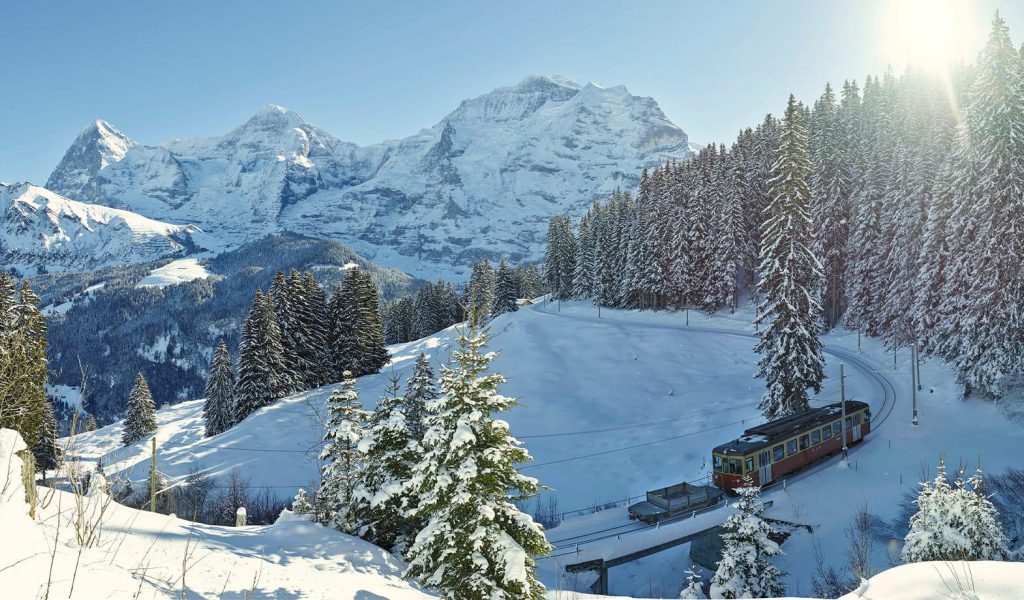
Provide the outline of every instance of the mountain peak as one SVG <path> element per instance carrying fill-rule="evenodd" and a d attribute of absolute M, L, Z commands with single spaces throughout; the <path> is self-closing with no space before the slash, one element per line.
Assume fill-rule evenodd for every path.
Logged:
<path fill-rule="evenodd" d="M 81 131 L 47 181 L 45 187 L 69 197 L 90 200 L 96 197 L 93 183 L 96 174 L 108 165 L 121 161 L 130 149 L 136 146 L 135 142 L 105 120 L 98 119 Z"/>

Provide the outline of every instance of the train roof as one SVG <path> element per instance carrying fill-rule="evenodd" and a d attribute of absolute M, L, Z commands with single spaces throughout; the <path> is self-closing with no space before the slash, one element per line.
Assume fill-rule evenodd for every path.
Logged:
<path fill-rule="evenodd" d="M 842 412 L 842 403 L 834 403 L 791 415 L 748 428 L 739 438 L 714 448 L 713 453 L 733 455 L 746 455 L 792 437 L 802 432 L 828 423 L 838 418 Z M 867 403 L 849 400 L 846 402 L 848 414 L 867 408 Z"/>

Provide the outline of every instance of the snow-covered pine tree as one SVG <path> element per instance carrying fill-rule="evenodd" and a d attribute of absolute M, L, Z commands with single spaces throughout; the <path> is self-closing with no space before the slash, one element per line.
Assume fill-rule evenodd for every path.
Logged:
<path fill-rule="evenodd" d="M 731 514 L 723 525 L 725 531 L 722 536 L 724 544 L 723 554 L 711 583 L 710 594 L 712 598 L 736 599 L 741 598 L 770 598 L 784 594 L 782 579 L 784 574 L 770 562 L 773 557 L 782 554 L 778 544 L 770 539 L 773 529 L 762 517 L 763 507 L 759 497 L 760 488 L 746 485 L 736 491 L 740 495 L 736 507 L 738 514 Z"/>
<path fill-rule="evenodd" d="M 98 428 L 98 424 L 95 418 L 92 414 L 89 414 L 86 421 L 85 431 L 90 432 L 94 431 Z"/>
<path fill-rule="evenodd" d="M 940 460 L 935 479 L 930 482 L 923 482 L 915 503 L 918 509 L 910 521 L 910 530 L 906 536 L 902 556 L 904 562 L 979 560 L 1002 560 L 1006 558 L 1006 539 L 998 520 L 995 508 L 981 490 L 982 484 L 980 473 L 965 481 L 961 472 L 953 487 L 948 482 L 944 463 Z"/>
<path fill-rule="evenodd" d="M 406 393 L 404 397 L 404 412 L 410 435 L 415 441 L 420 442 L 426 430 L 425 425 L 428 412 L 427 406 L 436 399 L 438 394 L 434 378 L 435 376 L 428 357 L 425 353 L 420 353 L 417 357 L 412 373 L 407 383 Z"/>
<path fill-rule="evenodd" d="M 484 322 L 490 318 L 490 312 L 495 300 L 496 288 L 496 277 L 494 269 L 489 260 L 483 258 L 474 262 L 469 282 L 466 291 L 466 303 L 474 302 L 481 308 L 477 315 Z"/>
<path fill-rule="evenodd" d="M 357 375 L 377 373 L 388 363 L 390 357 L 384 345 L 383 330 L 378 293 L 369 273 L 353 267 L 350 271 L 350 278 L 354 280 L 353 297 L 356 314 L 357 332 L 359 342 L 357 358 L 358 370 Z"/>
<path fill-rule="evenodd" d="M 825 91 L 815 104 L 813 120 L 816 124 L 814 135 L 816 139 L 812 156 L 813 172 L 811 180 L 811 209 L 814 246 L 812 251 L 822 261 L 822 277 L 815 282 L 816 296 L 823 305 L 824 326 L 829 329 L 838 321 L 841 314 L 841 295 L 844 288 L 845 254 L 848 235 L 849 211 L 849 179 L 847 175 L 847 158 L 844 154 L 845 145 L 843 123 L 831 85 L 826 85 Z M 852 102 L 845 95 L 852 91 L 847 89 L 844 93 L 844 102 Z"/>
<path fill-rule="evenodd" d="M 281 357 L 284 368 L 279 375 L 286 395 L 305 389 L 304 375 L 298 352 L 300 325 L 297 306 L 299 299 L 295 296 L 296 290 L 291 285 L 283 271 L 278 270 L 275 275 L 269 292 L 279 333 L 282 351 Z"/>
<path fill-rule="evenodd" d="M 593 293 L 595 249 L 591 229 L 589 214 L 585 213 L 580 219 L 578 227 L 576 264 L 574 268 L 572 297 L 579 299 L 589 299 Z"/>
<path fill-rule="evenodd" d="M 535 264 L 518 264 L 515 269 L 515 273 L 518 290 L 518 296 L 522 298 L 534 299 L 545 293 L 543 277 Z"/>
<path fill-rule="evenodd" d="M 235 400 L 235 376 L 233 363 L 225 341 L 222 339 L 218 344 L 213 357 L 205 390 L 204 416 L 206 424 L 206 436 L 211 437 L 229 429 L 235 422 L 236 411 Z"/>
<path fill-rule="evenodd" d="M 518 311 L 516 284 L 512 268 L 503 258 L 500 262 L 497 277 L 496 290 L 493 302 L 493 306 L 490 312 L 492 316 L 497 316 L 505 313 Z"/>
<path fill-rule="evenodd" d="M 0 271 L 0 427 L 13 429 L 19 432 L 29 447 L 34 448 L 39 442 L 48 418 L 45 388 L 47 373 L 46 340 L 47 330 L 46 321 L 39 307 L 39 298 L 23 280 L 17 293 L 15 282 L 6 272 Z"/>
<path fill-rule="evenodd" d="M 328 507 L 330 515 L 330 525 L 342 532 L 356 534 L 363 519 L 353 493 L 359 479 L 362 461 L 358 446 L 364 434 L 363 430 L 367 415 L 359 401 L 355 378 L 351 372 L 347 371 L 342 374 L 341 387 L 330 395 L 326 403 L 328 415 L 324 437 L 325 444 L 320 456 L 322 462 L 320 494 Z"/>
<path fill-rule="evenodd" d="M 790 96 L 783 127 L 779 159 L 772 169 L 773 177 L 770 183 L 771 201 L 766 211 L 762 238 L 760 290 L 764 297 L 757 319 L 762 326 L 759 332 L 760 340 L 755 349 L 761 355 L 756 376 L 766 378 L 767 388 L 760 405 L 765 416 L 770 419 L 808 409 L 807 388 L 819 391 L 824 377 L 824 358 L 818 332 L 820 328 L 820 309 L 810 289 L 820 274 L 820 265 L 810 250 L 813 240 L 810 229 L 808 176 L 810 172 L 805 133 L 795 98 Z"/>
<path fill-rule="evenodd" d="M 138 373 L 128 399 L 126 415 L 124 421 L 122 439 L 123 445 L 127 446 L 147 437 L 158 430 L 155 415 L 155 405 L 146 380 L 142 374 Z"/>
<path fill-rule="evenodd" d="M 411 513 L 426 522 L 409 551 L 407 575 L 440 592 L 448 600 L 539 600 L 545 597 L 545 587 L 536 578 L 534 557 L 551 551 L 540 526 L 512 503 L 537 494 L 538 482 L 518 473 L 514 465 L 528 461 L 531 456 L 509 432 L 508 424 L 492 416 L 514 407 L 514 399 L 499 395 L 497 387 L 505 381 L 501 374 L 486 372 L 494 354 L 486 352 L 487 332 L 471 326 L 459 333 L 459 350 L 454 353 L 452 368 L 442 368 L 441 397 L 430 404 L 422 460 L 414 467 L 411 486 L 420 503 Z"/>
<path fill-rule="evenodd" d="M 1000 396 L 1007 377 L 1024 369 L 1024 274 L 1024 192 L 1024 63 L 1012 44 L 1006 24 L 997 11 L 987 44 L 980 54 L 976 68 L 976 80 L 971 88 L 964 120 L 972 145 L 978 180 L 974 205 L 971 209 L 979 229 L 969 246 L 972 268 L 964 326 L 957 334 L 961 339 L 956 362 L 965 391 L 979 390 L 992 396 Z"/>
<path fill-rule="evenodd" d="M 288 387 L 281 374 L 287 369 L 282 357 L 284 352 L 271 298 L 258 289 L 248 315 L 243 325 L 242 336 L 239 352 L 239 365 L 235 396 L 236 417 L 233 422 L 238 423 L 257 410 L 270 404 L 287 393 Z"/>
<path fill-rule="evenodd" d="M 359 366 L 359 343 L 357 314 L 354 308 L 355 298 L 354 286 L 350 283 L 351 274 L 343 284 L 334 286 L 329 305 L 329 317 L 327 345 L 327 370 L 330 381 L 341 381 L 345 372 L 357 373 Z"/>
<path fill-rule="evenodd" d="M 325 384 L 329 378 L 326 370 L 326 349 L 328 316 L 326 296 L 323 288 L 319 285 L 311 272 L 299 273 L 293 271 L 289 281 L 289 286 L 302 292 L 296 294 L 299 299 L 298 314 L 300 326 L 298 334 L 298 352 L 306 387 L 314 387 Z"/>
<path fill-rule="evenodd" d="M 687 581 L 686 585 L 682 590 L 678 598 L 681 600 L 706 600 L 707 596 L 704 593 L 700 575 L 694 571 L 692 567 L 686 571 L 687 577 Z"/>
<path fill-rule="evenodd" d="M 358 451 L 364 462 L 354 490 L 354 501 L 360 504 L 361 537 L 385 549 L 397 549 L 399 555 L 407 548 L 422 524 L 408 518 L 407 513 L 416 503 L 408 483 L 420 451 L 404 412 L 406 404 L 400 394 L 400 384 L 397 377 L 393 377 L 387 390 L 368 419 L 362 439 L 358 442 Z"/>

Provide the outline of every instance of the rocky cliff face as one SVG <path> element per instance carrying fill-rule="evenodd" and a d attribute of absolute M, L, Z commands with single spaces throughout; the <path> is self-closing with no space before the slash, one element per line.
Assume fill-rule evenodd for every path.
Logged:
<path fill-rule="evenodd" d="M 623 87 L 582 86 L 564 78 L 530 77 L 517 84 L 466 101 L 435 126 L 409 138 L 363 147 L 342 141 L 304 121 L 298 114 L 276 106 L 265 107 L 241 126 L 220 137 L 170 142 L 161 146 L 138 146 L 104 122 L 102 135 L 83 132 L 50 178 L 49 188 L 109 205 L 126 208 L 155 219 L 197 224 L 229 248 L 266 233 L 289 230 L 344 242 L 371 259 L 417 273 L 457 276 L 477 257 L 487 255 L 529 260 L 541 257 L 547 220 L 551 215 L 581 211 L 596 196 L 635 186 L 641 169 L 669 157 L 689 157 L 687 134 L 668 120 L 653 99 L 633 96 Z"/>

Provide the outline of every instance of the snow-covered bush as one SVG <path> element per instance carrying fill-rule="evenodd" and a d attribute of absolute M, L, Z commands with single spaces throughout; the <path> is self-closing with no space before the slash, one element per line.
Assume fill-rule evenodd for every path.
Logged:
<path fill-rule="evenodd" d="M 1007 557 L 1006 540 L 998 520 L 995 508 L 983 491 L 981 471 L 965 480 L 961 471 L 952 487 L 947 480 L 944 463 L 940 461 L 935 479 L 931 482 L 923 482 L 916 503 L 918 511 L 910 520 L 910 530 L 905 539 L 902 557 L 905 562 L 964 560 L 1002 560 Z"/>
<path fill-rule="evenodd" d="M 734 599 L 739 598 L 766 598 L 780 596 L 784 590 L 782 582 L 783 572 L 769 563 L 772 557 L 782 554 L 778 544 L 769 538 L 773 528 L 762 518 L 763 506 L 759 498 L 760 488 L 747 485 L 737 490 L 740 497 L 736 505 L 738 513 L 730 515 L 723 525 L 725 532 L 722 536 L 725 545 L 722 557 L 711 583 L 710 594 L 712 598 Z"/>

